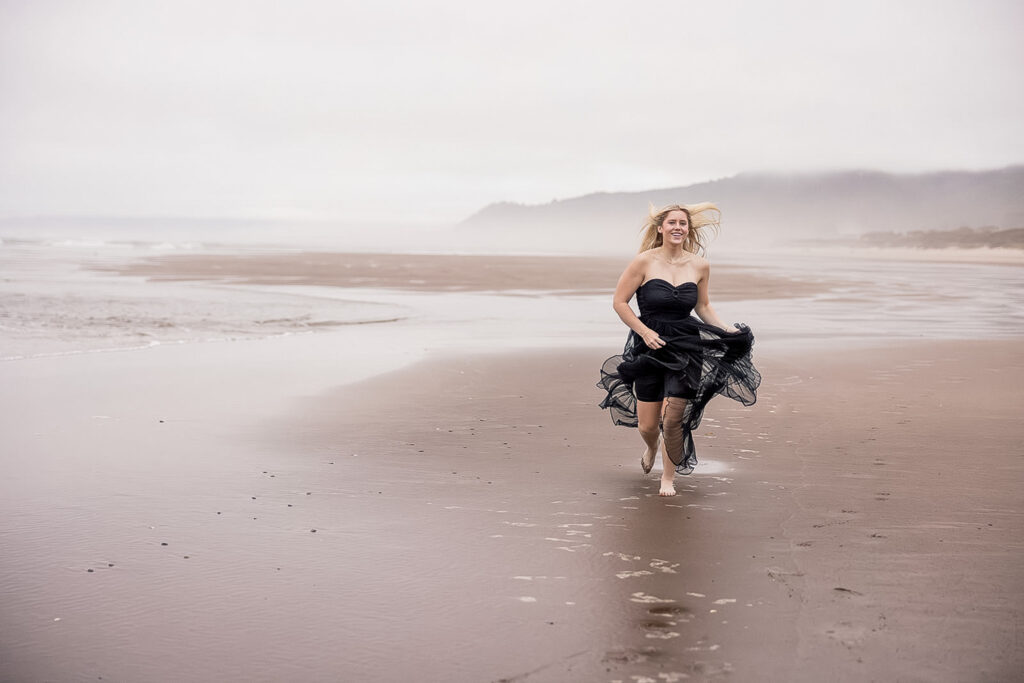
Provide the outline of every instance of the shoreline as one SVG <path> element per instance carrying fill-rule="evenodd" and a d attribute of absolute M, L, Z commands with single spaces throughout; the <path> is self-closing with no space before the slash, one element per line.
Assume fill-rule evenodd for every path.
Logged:
<path fill-rule="evenodd" d="M 218 281 L 253 285 L 304 285 L 447 292 L 492 292 L 531 290 L 586 294 L 610 293 L 629 258 L 563 256 L 372 254 L 320 252 L 301 253 L 208 255 L 174 255 L 148 258 L 123 264 L 95 264 L 93 270 L 160 281 Z M 823 284 L 758 272 L 753 268 L 722 264 L 715 269 L 714 296 L 719 300 L 786 298 L 812 295 L 823 291 Z"/>
<path fill-rule="evenodd" d="M 830 256 L 847 256 L 860 259 L 876 259 L 888 261 L 897 261 L 935 263 L 956 263 L 999 266 L 1024 266 L 1024 249 L 1004 247 L 942 247 L 876 246 L 865 244 L 810 244 L 792 247 L 792 249 L 811 254 L 818 253 Z"/>

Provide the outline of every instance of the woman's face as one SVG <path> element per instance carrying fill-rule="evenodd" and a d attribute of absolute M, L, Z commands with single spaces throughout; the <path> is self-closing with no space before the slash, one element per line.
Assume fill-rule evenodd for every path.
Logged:
<path fill-rule="evenodd" d="M 689 220 L 686 213 L 680 210 L 672 210 L 665 218 L 658 230 L 662 235 L 664 244 L 678 245 L 682 245 L 686 237 L 689 230 Z"/>

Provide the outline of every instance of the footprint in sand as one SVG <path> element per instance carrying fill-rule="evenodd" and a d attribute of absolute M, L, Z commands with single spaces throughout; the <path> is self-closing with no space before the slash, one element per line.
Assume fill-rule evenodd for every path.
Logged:
<path fill-rule="evenodd" d="M 679 563 L 670 563 L 668 560 L 652 559 L 649 565 L 652 569 L 662 573 L 677 574 L 676 569 L 680 566 Z"/>
<path fill-rule="evenodd" d="M 653 572 L 645 570 L 638 570 L 636 571 L 624 571 L 616 573 L 616 578 L 622 579 L 633 578 L 643 576 L 649 576 L 653 575 Z"/>
<path fill-rule="evenodd" d="M 677 632 L 673 631 L 664 631 L 660 632 L 656 631 L 650 631 L 645 633 L 645 637 L 651 639 L 660 639 L 665 640 L 679 637 L 681 634 Z"/>
<path fill-rule="evenodd" d="M 681 622 L 686 623 L 693 619 L 693 614 L 689 609 L 683 606 L 675 605 L 663 605 L 648 609 L 648 613 L 655 617 L 671 620 L 669 623 L 675 625 Z"/>
<path fill-rule="evenodd" d="M 645 638 L 667 640 L 679 637 L 680 633 L 672 629 L 681 622 L 687 623 L 693 615 L 688 614 L 686 609 L 678 606 L 662 606 L 648 609 L 648 619 L 640 623 L 639 627 L 644 633 Z"/>
<path fill-rule="evenodd" d="M 646 662 L 650 657 L 660 654 L 660 651 L 653 647 L 646 647 L 648 648 L 636 649 L 630 648 L 607 651 L 602 659 L 602 663 L 625 664 L 633 664 Z"/>
<path fill-rule="evenodd" d="M 611 551 L 602 554 L 603 557 L 616 556 L 621 560 L 626 561 L 637 561 L 643 559 L 639 556 L 635 556 Z"/>
<path fill-rule="evenodd" d="M 641 592 L 636 592 L 631 594 L 630 601 L 637 603 L 648 604 L 669 604 L 677 602 L 672 599 L 665 599 L 661 598 Z"/>

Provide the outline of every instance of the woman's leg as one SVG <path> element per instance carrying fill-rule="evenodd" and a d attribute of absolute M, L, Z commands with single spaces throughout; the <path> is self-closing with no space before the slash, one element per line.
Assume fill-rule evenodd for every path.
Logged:
<path fill-rule="evenodd" d="M 649 472 L 657 453 L 660 429 L 660 422 L 663 402 L 659 400 L 654 402 L 637 400 L 638 430 L 646 446 L 646 450 L 642 457 L 642 465 L 645 472 Z"/>
<path fill-rule="evenodd" d="M 687 404 L 687 399 L 671 396 L 664 400 L 662 419 L 664 438 L 663 461 L 663 470 L 659 495 L 666 496 L 672 496 L 677 495 L 674 486 L 675 465 L 682 462 L 685 457 L 684 453 L 685 437 L 682 424 Z"/>

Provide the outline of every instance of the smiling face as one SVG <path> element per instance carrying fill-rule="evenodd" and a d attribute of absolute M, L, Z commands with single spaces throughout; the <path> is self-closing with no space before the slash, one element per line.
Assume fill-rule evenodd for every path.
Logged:
<path fill-rule="evenodd" d="M 690 223 L 688 214 L 681 210 L 673 210 L 667 214 L 657 231 L 662 234 L 663 244 L 672 245 L 683 245 L 690 228 Z"/>

